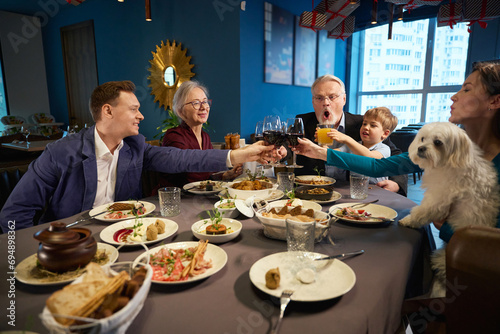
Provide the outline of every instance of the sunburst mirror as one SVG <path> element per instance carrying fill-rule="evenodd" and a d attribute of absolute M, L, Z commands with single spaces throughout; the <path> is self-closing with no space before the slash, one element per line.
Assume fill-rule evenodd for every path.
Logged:
<path fill-rule="evenodd" d="M 184 82 L 189 80 L 195 75 L 191 70 L 195 65 L 190 64 L 191 56 L 186 56 L 187 49 L 182 50 L 181 43 L 176 45 L 175 39 L 171 45 L 167 39 L 166 44 L 161 41 L 161 46 L 156 45 L 156 53 L 152 51 L 153 59 L 149 61 L 152 66 L 148 69 L 152 74 L 147 78 L 151 81 L 148 86 L 152 88 L 151 95 L 155 96 L 154 102 L 159 102 L 160 106 L 163 106 L 165 110 L 172 108 L 174 95 L 178 87 Z"/>

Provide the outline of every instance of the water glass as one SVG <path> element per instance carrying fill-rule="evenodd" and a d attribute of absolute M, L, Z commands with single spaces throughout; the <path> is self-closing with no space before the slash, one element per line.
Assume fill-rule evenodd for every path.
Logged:
<path fill-rule="evenodd" d="M 285 193 L 293 190 L 295 177 L 294 173 L 290 172 L 278 172 L 277 175 L 278 189 L 284 192 Z"/>
<path fill-rule="evenodd" d="M 354 199 L 363 199 L 367 198 L 368 194 L 368 189 L 369 177 L 361 174 L 353 173 L 351 171 L 350 178 L 350 190 L 351 198 Z"/>
<path fill-rule="evenodd" d="M 160 207 L 160 211 L 162 216 L 167 217 L 176 216 L 180 214 L 181 189 L 177 187 L 166 187 L 158 189 Z"/>
<path fill-rule="evenodd" d="M 293 218 L 286 218 L 286 230 L 287 250 L 290 251 L 314 252 L 315 230 L 316 221 L 306 222 L 300 221 Z"/>

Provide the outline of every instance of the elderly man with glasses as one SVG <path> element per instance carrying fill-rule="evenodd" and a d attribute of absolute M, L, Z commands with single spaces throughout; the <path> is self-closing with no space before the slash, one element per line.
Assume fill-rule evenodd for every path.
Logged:
<path fill-rule="evenodd" d="M 332 75 L 325 75 L 316 79 L 311 88 L 312 94 L 312 100 L 314 112 L 304 114 L 300 114 L 295 117 L 303 119 L 305 133 L 304 136 L 314 142 L 314 135 L 318 124 L 332 124 L 334 128 L 348 135 L 357 141 L 361 140 L 360 135 L 360 130 L 363 120 L 363 116 L 352 114 L 343 110 L 346 102 L 345 84 L 338 78 Z M 294 171 L 299 175 L 307 175 L 316 174 L 315 168 L 320 171 L 323 170 L 327 176 L 331 176 L 340 180 L 346 180 L 347 174 L 343 171 L 335 170 L 333 166 L 325 166 L 324 161 L 313 159 L 298 155 L 296 163 L 305 167 Z M 378 185 L 388 190 L 399 193 L 406 196 L 408 176 L 406 174 L 392 177 L 385 181 L 379 182 Z M 391 148 L 391 155 L 400 154 L 400 151 L 388 138 L 383 142 Z"/>

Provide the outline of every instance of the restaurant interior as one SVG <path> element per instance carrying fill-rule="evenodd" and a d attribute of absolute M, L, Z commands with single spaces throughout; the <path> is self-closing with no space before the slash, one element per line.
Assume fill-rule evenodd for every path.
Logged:
<path fill-rule="evenodd" d="M 8 114 L 29 118 L 35 113 L 51 114 L 59 125 L 62 135 L 76 125 L 80 128 L 93 124 L 88 111 L 88 97 L 96 85 L 110 81 L 129 80 L 135 83 L 137 96 L 144 119 L 140 125 L 140 132 L 149 141 L 157 140 L 160 126 L 169 116 L 169 108 L 175 87 L 158 87 L 152 79 L 154 61 L 162 47 L 172 46 L 187 69 L 175 73 L 202 82 L 208 89 L 212 103 L 208 128 L 212 142 L 223 142 L 226 133 L 237 133 L 248 143 L 252 142 L 256 123 L 269 114 L 278 114 L 283 119 L 311 111 L 311 86 L 265 82 L 265 7 L 268 2 L 299 17 L 303 11 L 310 11 L 321 1 L 295 0 L 209 0 L 28 0 L 20 1 L 0 0 L 0 59 Z M 349 227 L 338 237 L 334 251 L 338 251 L 353 238 L 355 246 L 374 248 L 377 241 L 390 243 L 376 252 L 380 258 L 392 252 L 391 246 L 403 248 L 400 258 L 388 258 L 383 261 L 384 270 L 390 271 L 393 265 L 402 265 L 405 276 L 389 281 L 378 291 L 377 286 L 366 282 L 372 268 L 366 259 L 362 267 L 352 260 L 354 271 L 364 273 L 363 290 L 329 301 L 291 305 L 294 316 L 282 333 L 324 332 L 329 323 L 343 323 L 343 333 L 370 332 L 405 333 L 400 321 L 399 303 L 406 296 L 416 296 L 405 284 L 415 276 L 414 270 L 425 276 L 425 269 L 404 265 L 405 261 L 420 261 L 425 247 L 419 248 L 425 235 L 415 231 L 401 231 L 392 226 L 390 238 L 373 229 L 366 229 L 359 236 Z M 222 270 L 223 280 L 233 292 L 221 310 L 234 311 L 225 326 L 212 319 L 207 320 L 206 331 L 243 332 L 269 333 L 279 313 L 279 299 L 272 299 L 249 287 L 248 266 L 260 256 L 279 251 L 285 243 L 266 245 L 266 239 L 252 231 L 242 232 L 243 245 L 233 250 L 237 256 L 232 268 Z M 145 318 L 133 321 L 131 333 L 161 327 L 156 303 L 183 303 L 183 297 L 193 303 L 197 302 L 193 292 L 206 292 L 208 279 L 176 290 L 170 286 L 152 287 L 145 310 L 155 316 L 154 326 Z M 471 28 L 467 58 L 467 69 L 476 61 L 500 59 L 500 21 L 498 17 L 484 24 L 475 23 Z M 348 89 L 358 85 L 356 57 L 360 51 L 350 37 L 342 39 L 333 39 L 335 54 L 331 55 L 335 75 L 344 81 Z M 360 6 L 350 14 L 356 17 L 355 31 L 387 23 L 396 16 L 388 14 L 395 9 L 386 1 L 360 0 Z M 3 183 L 11 191 L 30 163 L 40 155 L 43 149 L 29 152 L 0 147 L 0 169 L 8 170 L 10 179 Z M 178 223 L 192 224 L 198 217 L 196 208 L 207 203 L 189 194 Z M 426 5 L 403 13 L 403 21 L 437 17 L 439 6 Z M 408 199 L 400 200 L 392 194 L 382 202 L 403 216 L 409 212 Z M 21 286 L 20 294 L 25 302 L 34 294 L 39 305 L 50 291 L 46 286 L 40 294 L 34 288 Z M 81 53 L 77 56 L 86 69 L 70 68 L 66 49 Z M 349 96 L 344 110 L 358 115 L 364 112 L 356 102 L 356 96 Z M 186 332 L 197 332 L 200 328 L 176 309 L 176 317 L 186 322 Z M 83 27 L 88 33 L 84 41 L 73 41 L 71 33 Z M 26 322 L 42 310 L 24 309 L 19 318 Z M 356 297 L 374 291 L 365 311 Z M 125 252 L 125 260 L 132 260 L 140 251 Z M 0 195 L 0 210 L 9 195 L 5 192 Z M 377 7 L 377 22 L 372 23 L 374 1 Z M 396 240 L 400 237 L 409 242 L 410 250 Z M 414 173 L 409 182 L 414 183 L 422 174 Z M 349 318 L 349 312 L 361 310 L 357 317 Z M 302 321 L 307 316 L 313 318 L 307 327 Z M 343 307 L 338 314 L 330 315 L 336 306 Z M 92 228 L 96 233 L 102 229 L 102 224 Z M 229 280 L 229 274 L 236 275 L 238 281 Z M 173 330 L 181 331 L 183 327 L 175 324 Z M 199 313 L 205 309 L 200 306 L 194 306 Z M 40 319 L 34 327 L 41 331 Z M 375 299 L 383 300 L 377 308 Z M 374 280 L 387 277 L 374 275 Z M 211 292 L 228 289 L 218 287 Z M 255 251 L 254 245 L 261 248 L 260 252 Z M 441 4 L 456 3 L 446 0 Z M 253 246 L 244 242 L 250 239 Z M 384 306 L 391 310 L 384 313 Z M 0 330 L 8 328 L 0 324 Z M 325 252 L 326 246 L 318 248 Z"/>

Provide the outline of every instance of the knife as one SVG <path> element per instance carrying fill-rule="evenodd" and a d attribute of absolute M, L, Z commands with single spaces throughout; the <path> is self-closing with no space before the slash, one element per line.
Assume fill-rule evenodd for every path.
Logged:
<path fill-rule="evenodd" d="M 359 250 L 357 251 L 340 254 L 335 255 L 321 258 L 316 258 L 315 261 L 324 260 L 334 259 L 337 258 L 341 258 L 349 256 L 353 256 L 360 255 L 364 253 L 364 250 Z"/>
<path fill-rule="evenodd" d="M 87 218 L 82 218 L 72 223 L 66 225 L 67 228 L 78 224 L 81 222 L 92 219 L 100 215 L 108 212 L 108 210 L 101 212 L 94 215 L 90 216 Z"/>

